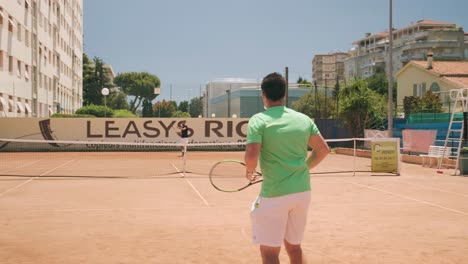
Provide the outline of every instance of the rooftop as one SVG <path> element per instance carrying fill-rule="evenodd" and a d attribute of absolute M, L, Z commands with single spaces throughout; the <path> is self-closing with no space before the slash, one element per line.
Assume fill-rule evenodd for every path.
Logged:
<path fill-rule="evenodd" d="M 438 74 L 443 76 L 456 77 L 468 77 L 468 61 L 433 61 L 431 71 Z M 417 65 L 425 68 L 426 67 L 428 62 L 426 61 L 411 61 Z"/>

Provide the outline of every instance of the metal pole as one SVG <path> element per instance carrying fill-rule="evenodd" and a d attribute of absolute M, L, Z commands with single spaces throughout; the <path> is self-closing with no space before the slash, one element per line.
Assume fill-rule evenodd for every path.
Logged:
<path fill-rule="evenodd" d="M 389 137 L 393 137 L 393 75 L 393 67 L 392 58 L 393 42 L 392 9 L 392 0 L 389 0 L 389 48 L 388 57 L 389 55 L 388 62 L 388 135 Z"/>
<path fill-rule="evenodd" d="M 288 67 L 285 67 L 285 76 L 286 82 L 285 97 L 285 106 L 288 107 L 288 99 L 289 95 L 288 90 Z"/>
<path fill-rule="evenodd" d="M 107 108 L 106 103 L 106 97 L 108 96 L 104 96 L 105 108 L 105 119 L 106 117 Z"/>
<path fill-rule="evenodd" d="M 231 109 L 230 110 L 231 106 L 231 101 L 230 99 L 231 95 L 230 97 L 231 89 L 231 84 L 229 84 L 229 90 L 226 90 L 228 103 L 227 106 L 228 107 L 227 110 L 227 116 L 229 119 L 230 115 Z"/>

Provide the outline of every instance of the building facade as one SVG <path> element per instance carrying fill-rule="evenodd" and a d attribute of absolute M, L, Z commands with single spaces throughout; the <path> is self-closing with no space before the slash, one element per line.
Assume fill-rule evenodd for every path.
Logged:
<path fill-rule="evenodd" d="M 455 89 L 468 88 L 468 61 L 433 61 L 429 55 L 427 61 L 411 61 L 404 66 L 400 71 L 396 73 L 397 85 L 397 105 L 403 105 L 403 101 L 406 96 L 413 96 L 422 97 L 429 90 L 438 95 L 446 112 L 450 111 L 451 104 L 453 105 L 452 99 L 450 96 L 450 91 Z"/>
<path fill-rule="evenodd" d="M 82 71 L 83 37 L 83 0 L 0 0 L 0 117 L 47 117 L 54 113 L 72 113 L 82 105 Z"/>
<path fill-rule="evenodd" d="M 451 23 L 429 20 L 421 20 L 401 29 L 393 29 L 393 38 L 392 61 L 394 75 L 407 64 L 410 60 L 425 60 L 428 52 L 434 53 L 434 60 L 461 61 L 468 59 L 468 43 L 466 35 L 463 30 L 463 28 Z M 357 77 L 367 78 L 378 72 L 388 72 L 389 68 L 388 62 L 389 46 L 389 32 L 385 31 L 376 34 L 366 33 L 364 38 L 354 41 L 353 46 L 349 51 L 350 57 L 345 60 L 345 75 L 346 79 L 351 79 Z"/>
<path fill-rule="evenodd" d="M 206 84 L 206 89 L 204 92 L 204 106 L 203 117 L 234 117 L 249 118 L 255 114 L 264 110 L 260 82 L 256 80 L 233 78 L 229 78 L 211 81 Z M 288 91 L 288 106 L 290 106 L 303 95 L 311 89 L 304 88 L 298 88 L 296 84 L 290 84 Z"/>
<path fill-rule="evenodd" d="M 344 80 L 344 76 L 345 72 L 344 63 L 345 59 L 349 57 L 348 53 L 338 52 L 336 53 L 315 55 L 312 62 L 312 80 L 320 87 L 334 87 L 337 81 Z"/>

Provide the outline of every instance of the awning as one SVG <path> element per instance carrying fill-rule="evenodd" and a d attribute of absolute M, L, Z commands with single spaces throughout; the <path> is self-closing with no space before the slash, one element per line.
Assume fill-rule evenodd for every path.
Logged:
<path fill-rule="evenodd" d="M 9 22 L 12 26 L 13 28 L 17 29 L 17 26 L 11 18 L 9 18 Z"/>
<path fill-rule="evenodd" d="M 32 111 L 30 106 L 29 103 L 25 103 L 24 105 L 26 109 L 26 113 L 28 114 L 32 114 Z"/>
<path fill-rule="evenodd" d="M 10 108 L 12 112 L 13 110 L 14 108 L 15 110 L 15 105 L 13 100 L 11 99 L 9 99 L 9 110 Z"/>
<path fill-rule="evenodd" d="M 7 107 L 6 101 L 2 98 L 4 97 L 0 97 L 0 105 L 4 106 L 2 107 Z"/>
<path fill-rule="evenodd" d="M 23 104 L 21 102 L 17 101 L 16 103 L 18 112 L 22 113 L 26 112 L 25 111 Z"/>

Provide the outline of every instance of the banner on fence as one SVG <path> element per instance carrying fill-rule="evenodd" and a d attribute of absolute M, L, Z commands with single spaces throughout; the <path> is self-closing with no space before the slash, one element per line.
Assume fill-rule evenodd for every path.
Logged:
<path fill-rule="evenodd" d="M 422 130 L 405 129 L 402 130 L 403 146 L 403 152 L 427 153 L 430 145 L 434 145 L 436 138 L 437 134 L 437 130 Z"/>

